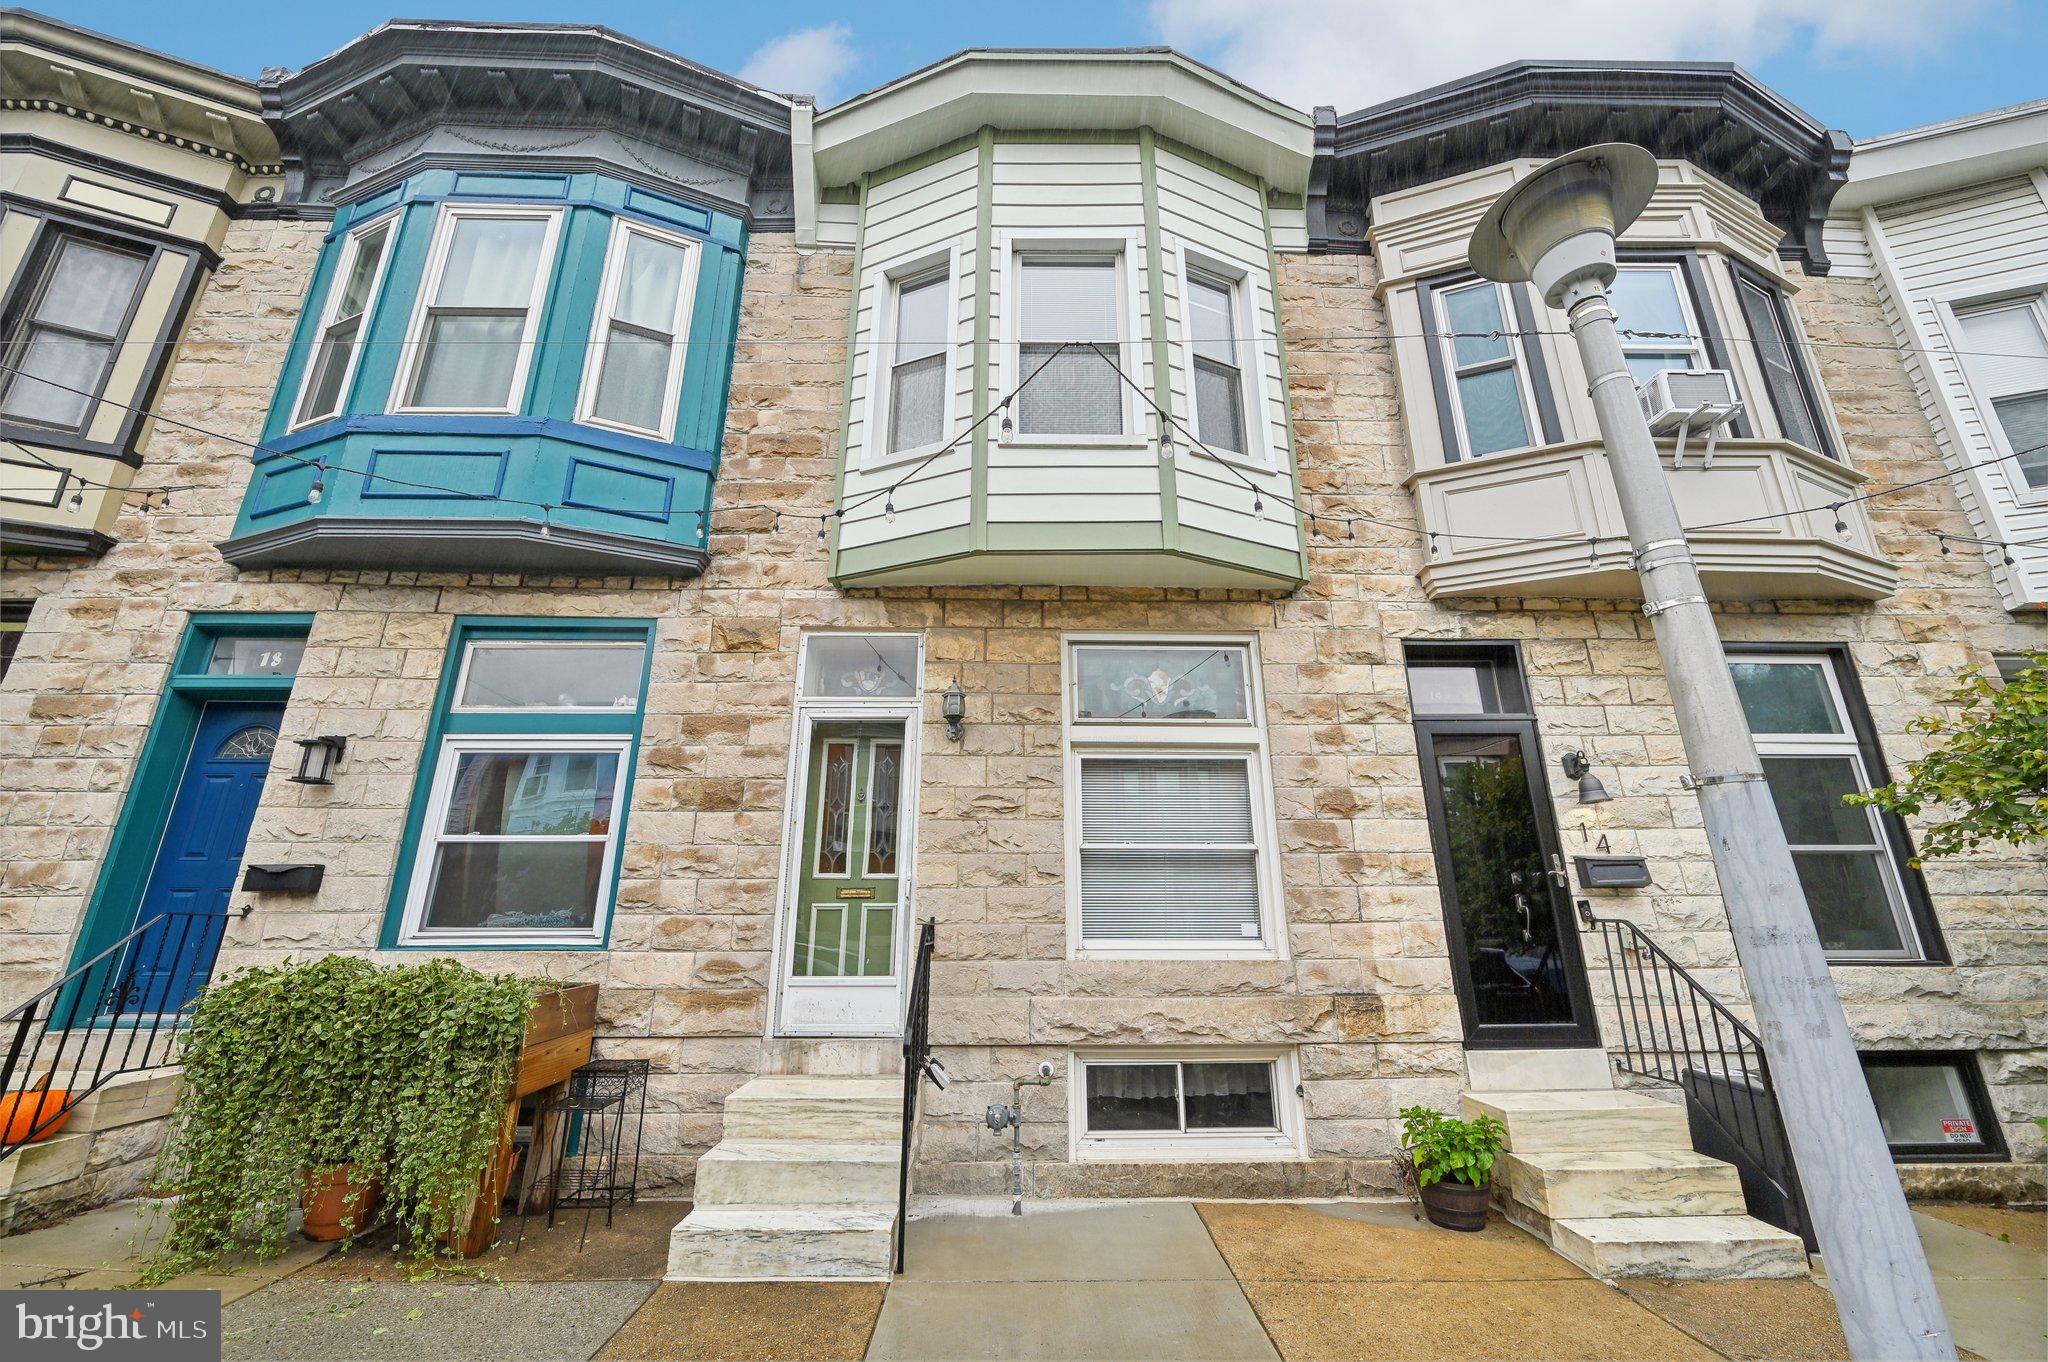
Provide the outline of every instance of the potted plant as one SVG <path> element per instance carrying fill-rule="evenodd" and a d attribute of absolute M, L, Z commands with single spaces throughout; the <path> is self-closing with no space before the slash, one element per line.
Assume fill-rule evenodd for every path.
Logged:
<path fill-rule="evenodd" d="M 448 959 L 384 968 L 355 957 L 331 956 L 316 961 L 245 970 L 208 986 L 195 1002 L 182 1056 L 184 1087 L 156 1173 L 171 1226 L 145 1282 L 214 1267 L 229 1253 L 252 1249 L 260 1259 L 283 1252 L 300 1209 L 309 1238 L 343 1238 L 360 1232 L 380 1199 L 403 1252 L 423 1261 L 470 1210 L 481 1175 L 492 1161 L 538 984 L 509 976 L 488 976 Z"/>
<path fill-rule="evenodd" d="M 1484 1114 L 1468 1120 L 1453 1118 L 1433 1108 L 1415 1106 L 1401 1109 L 1403 1155 L 1412 1170 L 1420 1204 L 1431 1223 L 1452 1230 L 1475 1232 L 1484 1228 L 1488 1217 L 1492 1170 L 1505 1141 L 1506 1129 L 1495 1119 Z"/>

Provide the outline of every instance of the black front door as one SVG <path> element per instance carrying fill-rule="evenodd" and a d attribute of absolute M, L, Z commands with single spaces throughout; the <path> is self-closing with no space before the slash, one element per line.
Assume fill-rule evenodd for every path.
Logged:
<path fill-rule="evenodd" d="M 1571 907 L 1570 892 L 1545 783 L 1533 719 L 1502 714 L 1435 714 L 1418 698 L 1418 745 L 1453 970 L 1468 1046 L 1482 1048 L 1598 1046 L 1599 1042 Z M 1518 674 L 1511 684 L 1483 691 L 1491 707 L 1507 708 L 1521 692 Z"/>

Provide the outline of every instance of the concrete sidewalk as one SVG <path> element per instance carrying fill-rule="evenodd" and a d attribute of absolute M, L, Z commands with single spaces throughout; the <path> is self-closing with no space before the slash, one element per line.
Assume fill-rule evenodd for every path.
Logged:
<path fill-rule="evenodd" d="M 485 1257 L 415 1281 L 373 1240 L 340 1253 L 325 1245 L 296 1244 L 282 1260 L 172 1285 L 222 1289 L 228 1359 L 334 1359 L 805 1359 L 1090 1358 L 1397 1359 L 1432 1362 L 1490 1359 L 1840 1359 L 1847 1353 L 1829 1294 L 1813 1281 L 1601 1283 L 1502 1221 L 1471 1236 L 1435 1229 L 1394 1203 L 1031 1203 L 1014 1219 L 999 1202 L 947 1208 L 912 1220 L 907 1274 L 891 1283 L 662 1283 L 669 1233 L 688 1205 L 650 1202 L 619 1210 L 614 1228 L 594 1227 L 586 1245 L 573 1218 L 548 1230 L 535 1220 L 514 1252 L 515 1223 Z M 1960 1345 L 1988 1362 L 2040 1362 L 2048 1351 L 2048 1220 L 2042 1212 L 1934 1206 L 1915 1214 Z M 0 1287 L 110 1287 L 131 1281 L 150 1244 L 141 1202 L 0 1241 Z"/>

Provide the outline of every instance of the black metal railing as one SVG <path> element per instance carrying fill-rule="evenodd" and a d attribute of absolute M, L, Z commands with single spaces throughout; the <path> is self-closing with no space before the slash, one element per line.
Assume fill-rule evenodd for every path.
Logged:
<path fill-rule="evenodd" d="M 899 1172 L 899 1196 L 895 1228 L 895 1273 L 902 1274 L 905 1266 L 907 1211 L 912 1150 L 921 1085 L 932 1063 L 929 1030 L 930 981 L 935 942 L 935 919 L 928 919 L 920 924 L 903 1036 L 903 1115 Z"/>
<path fill-rule="evenodd" d="M 1769 1068 L 1759 1036 L 1635 923 L 1625 919 L 1596 917 L 1587 901 L 1578 900 L 1578 913 L 1587 928 L 1598 931 L 1605 947 L 1619 1029 L 1617 1064 L 1625 1072 L 1681 1088 L 1701 1151 L 1733 1162 L 1741 1173 L 1752 1213 L 1810 1239 L 1811 1233 L 1795 1169 L 1783 1132 Z"/>
<path fill-rule="evenodd" d="M 0 1034 L 7 1048 L 0 1066 L 0 1095 L 12 1095 L 13 1118 L 0 1124 L 0 1161 L 53 1130 L 85 1099 L 116 1077 L 175 1064 L 178 1038 L 192 1003 L 210 974 L 229 913 L 171 911 L 155 915 L 51 985 L 0 1016 Z"/>

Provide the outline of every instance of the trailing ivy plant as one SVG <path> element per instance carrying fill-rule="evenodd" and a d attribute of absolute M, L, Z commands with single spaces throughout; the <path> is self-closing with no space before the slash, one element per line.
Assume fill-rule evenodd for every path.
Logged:
<path fill-rule="evenodd" d="M 1413 1105 L 1398 1112 L 1403 1125 L 1402 1148 L 1413 1168 L 1417 1184 L 1424 1187 L 1447 1180 L 1477 1187 L 1489 1185 L 1492 1168 L 1505 1142 L 1506 1129 L 1497 1119 L 1483 1114 L 1468 1120 L 1449 1117 L 1437 1109 Z"/>
<path fill-rule="evenodd" d="M 1936 713 L 1911 720 L 1907 730 L 1943 740 L 1924 757 L 1908 763 L 1905 778 L 1862 794 L 1845 797 L 1850 804 L 1874 806 L 1901 815 L 1916 815 L 1931 807 L 1942 814 L 1920 837 L 1916 860 L 1968 853 L 1992 841 L 2017 845 L 2048 839 L 2048 652 L 2029 655 L 2029 666 L 2002 686 L 1983 676 L 1971 677 L 1947 702 L 1961 709 L 1951 718 Z"/>
<path fill-rule="evenodd" d="M 157 1185 L 171 1200 L 169 1234 L 144 1276 L 147 1283 L 215 1265 L 231 1251 L 253 1251 L 260 1259 L 284 1252 L 306 1172 L 352 1164 L 352 1182 L 381 1184 L 383 1213 L 396 1226 L 399 1251 L 420 1260 L 465 1211 L 493 1149 L 537 984 L 511 976 L 489 977 L 449 959 L 385 968 L 355 957 L 331 956 L 314 962 L 248 969 L 208 986 L 195 1003 L 183 1056 L 184 1090 L 157 1167 Z"/>

